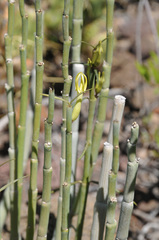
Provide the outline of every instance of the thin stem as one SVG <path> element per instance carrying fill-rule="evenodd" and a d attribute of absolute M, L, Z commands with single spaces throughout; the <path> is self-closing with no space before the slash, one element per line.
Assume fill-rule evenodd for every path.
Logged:
<path fill-rule="evenodd" d="M 97 193 L 96 201 L 94 207 L 94 211 L 92 227 L 91 232 L 91 240 L 102 239 L 103 239 L 104 234 L 104 230 L 106 214 L 107 205 L 108 185 L 108 178 L 111 161 L 113 153 L 113 147 L 110 143 L 106 142 L 104 144 L 103 157 L 101 171 L 100 176 L 99 185 Z"/>
<path fill-rule="evenodd" d="M 7 74 L 7 82 L 5 85 L 7 96 L 8 113 L 9 125 L 9 148 L 8 150 L 10 162 L 10 182 L 13 182 L 16 178 L 16 131 L 15 118 L 14 97 L 14 76 L 13 71 L 12 50 L 12 41 L 14 30 L 14 26 L 15 6 L 15 2 L 10 0 L 8 2 L 8 27 L 7 34 L 5 34 L 5 55 Z M 18 225 L 17 204 L 16 206 L 17 201 L 16 186 L 15 184 L 9 186 L 10 192 L 10 201 L 11 223 L 11 234 L 10 238 L 13 239 L 17 239 L 19 238 L 18 229 Z"/>
<path fill-rule="evenodd" d="M 30 183 L 28 195 L 29 200 L 28 215 L 27 235 L 26 239 L 28 240 L 32 240 L 34 235 L 35 223 L 36 212 L 37 190 L 37 180 L 38 158 L 38 153 L 39 135 L 40 129 L 41 107 L 42 100 L 43 78 L 44 65 L 43 60 L 43 13 L 41 9 L 41 2 L 40 0 L 36 0 L 35 2 L 36 22 L 36 35 L 35 39 L 36 49 L 36 92 L 35 97 L 34 116 L 33 127 L 32 148 L 31 160 L 30 171 Z"/>
<path fill-rule="evenodd" d="M 90 167 L 90 158 L 92 143 L 92 136 L 93 122 L 95 110 L 96 103 L 96 99 L 94 95 L 94 88 L 92 88 L 91 92 L 90 90 L 89 109 L 87 125 L 86 142 L 88 145 L 88 147 L 85 153 L 84 164 L 83 176 L 82 183 L 80 186 L 79 205 L 78 219 L 77 226 L 76 239 L 79 240 L 81 239 L 82 235 L 83 225 L 84 221 L 84 217 L 86 205 L 87 196 L 89 184 L 90 175 L 89 177 Z"/>
<path fill-rule="evenodd" d="M 130 140 L 127 141 L 127 147 L 128 161 L 127 168 L 126 181 L 124 191 L 123 202 L 122 200 L 120 215 L 118 227 L 117 232 L 117 239 L 121 240 L 126 239 L 128 238 L 129 228 L 131 217 L 131 216 L 133 209 L 134 192 L 136 179 L 139 162 L 139 159 L 136 158 L 136 146 L 139 134 L 139 127 L 138 125 L 135 121 L 132 125 L 131 130 L 131 136 Z"/>
<path fill-rule="evenodd" d="M 108 187 L 107 209 L 106 214 L 106 227 L 105 240 L 114 240 L 114 236 L 116 229 L 117 224 L 115 218 L 115 212 L 117 200 L 116 197 L 116 185 L 117 175 L 119 167 L 119 121 L 115 121 L 114 119 L 113 124 L 113 156 L 112 169 L 109 174 Z"/>
<path fill-rule="evenodd" d="M 56 221 L 55 239 L 61 240 L 61 233 L 62 211 L 63 197 L 62 199 L 63 191 L 63 185 L 65 177 L 65 172 L 66 152 L 66 111 L 68 104 L 65 102 L 69 102 L 69 95 L 72 81 L 72 77 L 70 76 L 69 75 L 69 67 L 68 69 L 69 56 L 71 41 L 72 40 L 70 36 L 69 35 L 69 14 L 70 0 L 65 0 L 64 3 L 64 9 L 62 21 L 63 37 L 64 42 L 63 43 L 63 47 L 62 68 L 62 72 L 64 80 L 64 86 L 62 94 L 62 98 L 64 99 L 63 103 L 62 116 L 63 124 L 62 122 L 61 132 L 62 136 L 61 149 L 60 170 L 60 190 L 58 202 L 57 223 Z"/>
<path fill-rule="evenodd" d="M 48 113 L 48 117 L 45 121 L 45 136 L 44 153 L 44 157 L 43 176 L 43 188 L 42 199 L 40 216 L 38 232 L 37 240 L 43 240 L 47 239 L 47 232 L 49 219 L 51 200 L 51 189 L 52 169 L 51 153 L 52 149 L 52 140 L 51 136 L 52 132 L 53 117 L 54 111 L 54 90 L 53 92 L 51 88 L 49 91 L 49 102 Z"/>
<path fill-rule="evenodd" d="M 72 160 L 72 107 L 70 106 L 67 107 L 66 118 L 66 159 L 65 176 L 65 180 L 63 184 L 63 193 L 62 212 L 62 216 L 61 235 L 61 239 L 64 240 L 68 240 L 69 233 L 70 215 L 70 196 L 71 178 Z"/>
<path fill-rule="evenodd" d="M 24 154 L 25 144 L 26 124 L 26 117 L 28 98 L 29 75 L 28 71 L 27 73 L 26 57 L 26 53 L 27 33 L 28 31 L 27 26 L 28 18 L 24 16 L 24 19 L 22 16 L 22 32 L 26 32 L 25 36 L 22 35 L 22 43 L 26 44 L 25 45 L 21 45 L 20 48 L 21 71 L 21 92 L 20 111 L 20 118 L 18 128 L 17 148 L 17 174 L 16 179 L 21 179 L 23 175 L 23 170 Z M 18 226 L 20 223 L 21 208 L 22 190 L 22 181 L 18 181 L 17 183 L 18 199 Z M 20 4 L 20 8 L 21 10 L 21 6 Z"/>
<path fill-rule="evenodd" d="M 84 73 L 84 65 L 80 64 L 81 58 L 80 60 L 81 50 L 82 28 L 83 28 L 83 0 L 74 0 L 73 3 L 73 10 L 72 29 L 72 44 L 71 48 L 72 52 L 72 56 L 71 60 L 73 63 L 72 68 L 72 72 L 73 78 L 71 96 L 71 100 L 78 95 L 75 89 L 75 79 L 78 73 L 80 72 Z M 72 151 L 72 175 L 71 182 L 75 181 L 76 165 L 77 153 L 78 135 L 79 121 L 79 117 L 73 122 L 72 127 L 72 140 L 73 138 L 72 144 L 73 142 Z M 72 201 L 75 196 L 75 186 L 71 186 L 71 193 Z"/>
<path fill-rule="evenodd" d="M 126 98 L 124 96 L 120 95 L 116 95 L 114 99 L 113 110 L 110 126 L 109 130 L 108 139 L 108 143 L 109 141 L 112 145 L 113 139 L 113 124 L 114 120 L 118 121 L 119 123 L 119 130 L 120 128 L 122 118 L 125 105 Z"/>
<path fill-rule="evenodd" d="M 99 96 L 99 102 L 97 116 L 97 118 L 94 129 L 92 142 L 91 159 L 90 176 L 92 175 L 94 166 L 95 166 L 98 154 L 99 147 L 101 139 L 103 133 L 104 125 L 106 117 L 106 113 L 107 103 L 109 91 L 110 72 L 111 69 L 109 65 L 105 62 L 104 61 L 103 68 L 105 79 L 105 83 L 104 81 L 103 86 Z"/>
<path fill-rule="evenodd" d="M 113 18 L 114 4 L 114 0 L 106 0 L 106 34 L 107 32 L 106 41 L 106 62 L 103 63 L 103 68 L 105 79 L 105 80 L 103 84 L 102 89 L 99 96 L 99 103 L 97 115 L 97 118 L 94 130 L 92 144 L 91 158 L 91 162 L 90 175 L 92 175 L 93 169 L 96 163 L 98 154 L 99 147 L 103 132 L 105 119 L 106 119 L 107 99 L 109 93 L 109 89 L 111 73 L 112 62 L 113 54 L 114 37 L 113 26 Z"/>

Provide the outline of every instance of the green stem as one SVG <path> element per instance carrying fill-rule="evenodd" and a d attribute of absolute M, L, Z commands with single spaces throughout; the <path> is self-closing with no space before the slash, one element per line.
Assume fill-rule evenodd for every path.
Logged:
<path fill-rule="evenodd" d="M 106 212 L 107 205 L 108 185 L 108 176 L 111 162 L 113 151 L 113 146 L 107 142 L 105 143 L 104 144 L 103 157 L 101 171 L 100 176 L 99 185 L 97 193 L 96 201 L 94 206 L 94 210 L 93 221 L 91 232 L 91 240 L 102 239 L 103 239 L 105 222 Z"/>
<path fill-rule="evenodd" d="M 30 183 L 28 195 L 29 200 L 28 215 L 27 235 L 26 239 L 28 240 L 32 240 L 34 235 L 35 223 L 36 212 L 37 192 L 37 181 L 38 159 L 38 153 L 39 135 L 40 129 L 41 107 L 42 100 L 43 78 L 44 65 L 43 60 L 43 47 L 42 49 L 43 43 L 43 13 L 41 9 L 41 2 L 40 0 L 36 0 L 35 2 L 36 22 L 36 35 L 35 39 L 36 49 L 36 90 L 35 97 L 34 116 L 33 127 L 32 148 L 31 160 L 30 171 Z"/>
<path fill-rule="evenodd" d="M 79 240 L 81 239 L 82 235 L 82 231 L 83 227 L 84 217 L 86 205 L 87 196 L 89 184 L 90 175 L 89 177 L 90 167 L 90 158 L 92 143 L 92 136 L 93 122 L 95 110 L 96 103 L 96 99 L 94 95 L 94 88 L 92 88 L 92 89 L 90 92 L 89 109 L 87 125 L 86 142 L 88 145 L 88 147 L 85 154 L 84 162 L 84 166 L 82 183 L 80 186 L 79 206 L 78 221 L 77 226 L 76 239 Z"/>
<path fill-rule="evenodd" d="M 116 95 L 114 98 L 113 111 L 110 125 L 108 137 L 108 143 L 109 141 L 112 145 L 113 139 L 113 124 L 114 120 L 118 121 L 119 123 L 119 130 L 120 128 L 122 118 L 125 105 L 126 98 L 124 96 L 120 95 Z"/>
<path fill-rule="evenodd" d="M 84 73 L 84 65 L 80 64 L 81 58 L 80 60 L 81 50 L 82 31 L 83 25 L 83 0 L 74 0 L 73 3 L 73 10 L 72 29 L 72 47 L 71 45 L 72 53 L 72 57 L 71 61 L 73 62 L 72 69 L 73 79 L 71 95 L 71 100 L 78 95 L 75 89 L 75 79 L 78 73 L 80 72 Z M 73 141 L 72 152 L 72 182 L 76 181 L 75 180 L 76 165 L 77 153 L 78 137 L 79 121 L 79 117 L 73 122 L 72 127 L 72 137 Z M 71 195 L 72 199 L 75 197 L 75 185 L 71 187 Z"/>
<path fill-rule="evenodd" d="M 58 208 L 56 226 L 55 235 L 55 239 L 61 240 L 61 224 L 62 218 L 61 220 L 62 214 L 62 206 L 63 202 L 62 201 L 63 189 L 63 185 L 65 177 L 65 171 L 66 151 L 66 110 L 68 105 L 69 99 L 69 95 L 72 81 L 72 77 L 70 76 L 69 75 L 69 67 L 68 69 L 69 56 L 71 41 L 72 40 L 69 36 L 69 14 L 70 0 L 65 0 L 64 3 L 64 9 L 62 21 L 63 37 L 64 42 L 63 43 L 63 49 L 62 68 L 62 72 L 64 80 L 64 86 L 62 94 L 63 102 L 62 119 L 63 121 L 61 131 L 62 136 L 61 149 L 60 171 L 60 190 L 58 202 Z"/>
<path fill-rule="evenodd" d="M 91 164 L 90 175 L 92 175 L 93 169 L 96 163 L 97 158 L 99 149 L 99 147 L 103 132 L 105 119 L 106 119 L 107 99 L 109 92 L 110 79 L 112 62 L 113 52 L 114 39 L 113 26 L 113 16 L 114 4 L 114 0 L 106 0 L 106 31 L 107 35 L 106 48 L 106 64 L 104 61 L 103 68 L 104 73 L 105 77 L 105 80 L 103 84 L 102 89 L 99 96 L 99 103 L 96 122 L 93 135 L 92 145 L 91 160 Z"/>
<path fill-rule="evenodd" d="M 116 229 L 117 224 L 115 218 L 115 210 L 117 201 L 116 196 L 116 182 L 119 165 L 119 122 L 117 121 L 113 121 L 113 155 L 112 170 L 111 170 L 109 175 L 108 192 L 107 206 L 106 219 L 106 227 L 105 240 L 113 240 Z M 109 168 L 111 166 L 110 164 Z M 111 163 L 111 158 L 110 161 Z"/>
<path fill-rule="evenodd" d="M 14 182 L 16 178 L 16 130 L 15 119 L 14 98 L 14 76 L 13 72 L 12 51 L 12 41 L 14 30 L 14 26 L 15 6 L 15 2 L 9 0 L 8 3 L 8 30 L 6 35 L 5 33 L 5 55 L 7 74 L 7 82 L 5 86 L 7 95 L 8 114 L 9 122 L 9 148 L 8 150 L 10 162 L 10 182 Z M 15 184 L 9 186 L 10 192 L 10 201 L 11 223 L 11 233 L 10 238 L 14 240 L 19 238 L 18 229 L 17 199 L 16 186 Z"/>
<path fill-rule="evenodd" d="M 124 240 L 128 238 L 129 228 L 131 217 L 131 216 L 133 209 L 134 192 L 136 179 L 139 162 L 139 159 L 136 158 L 136 146 L 139 134 L 139 127 L 138 125 L 135 121 L 132 125 L 131 130 L 131 136 L 130 140 L 127 141 L 127 146 L 128 162 L 127 166 L 126 183 L 125 182 L 123 201 L 122 200 L 120 215 L 118 227 L 117 232 L 117 239 L 122 240 Z"/>
<path fill-rule="evenodd" d="M 99 96 L 99 102 L 97 115 L 97 119 L 96 121 L 94 130 L 93 135 L 92 143 L 91 158 L 90 177 L 92 175 L 94 166 L 95 166 L 98 154 L 99 148 L 100 143 L 103 132 L 106 115 L 107 103 L 109 91 L 110 72 L 111 68 L 106 62 L 104 62 L 103 67 L 104 74 L 105 78 L 105 83 L 104 81 L 103 86 Z"/>
<path fill-rule="evenodd" d="M 80 63 L 80 59 L 81 45 L 82 36 L 83 18 L 83 0 L 74 0 L 73 3 L 73 11 L 72 28 L 72 62 L 75 63 Z"/>
<path fill-rule="evenodd" d="M 44 157 L 43 176 L 43 188 L 42 199 L 40 216 L 38 232 L 37 240 L 46 240 L 47 238 L 47 232 L 49 219 L 51 200 L 50 201 L 51 195 L 51 189 L 52 169 L 51 153 L 52 147 L 52 140 L 51 136 L 52 132 L 52 128 L 54 109 L 54 90 L 53 92 L 51 88 L 49 91 L 49 98 L 48 117 L 46 121 L 45 119 L 45 136 L 44 153 Z"/>
<path fill-rule="evenodd" d="M 114 34 L 113 29 L 113 20 L 114 4 L 114 0 L 106 0 L 106 26 L 107 38 L 106 55 L 106 59 L 107 63 L 111 66 L 112 65 L 113 51 Z"/>
<path fill-rule="evenodd" d="M 72 107 L 70 106 L 68 106 L 66 116 L 66 158 L 65 177 L 65 181 L 63 184 L 63 193 L 62 212 L 62 216 L 61 235 L 61 239 L 64 240 L 68 240 L 69 233 L 70 215 L 70 194 L 71 178 L 72 160 Z"/>
<path fill-rule="evenodd" d="M 26 47 L 23 45 L 21 45 L 20 48 L 21 69 L 21 92 L 20 111 L 20 118 L 18 128 L 17 148 L 18 152 L 17 153 L 17 174 L 16 178 L 18 179 L 22 179 L 23 173 L 24 152 L 25 139 L 26 129 L 26 116 L 28 99 L 28 95 L 29 77 L 30 76 L 28 72 L 27 73 L 26 58 Z M 22 180 L 21 180 L 17 182 L 18 198 L 18 226 L 20 223 L 21 208 L 22 190 Z"/>

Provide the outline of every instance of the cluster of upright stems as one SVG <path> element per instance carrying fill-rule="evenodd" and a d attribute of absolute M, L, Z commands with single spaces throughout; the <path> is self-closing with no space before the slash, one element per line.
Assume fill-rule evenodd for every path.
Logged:
<path fill-rule="evenodd" d="M 14 96 L 14 77 L 13 70 L 12 49 L 12 44 L 13 38 L 14 28 L 15 6 L 15 2 L 13 1 L 9 1 L 8 4 L 8 28 L 7 33 L 4 38 L 5 40 L 5 54 L 6 64 L 7 78 L 7 82 L 5 86 L 7 95 L 8 114 L 9 122 L 9 148 L 8 150 L 10 162 L 10 182 L 13 182 L 16 177 L 16 167 L 17 163 L 16 158 L 17 158 L 16 153 L 16 132 L 15 117 Z M 16 185 L 12 185 L 10 188 L 10 202 L 11 222 L 11 226 L 13 226 L 11 233 L 12 238 L 14 239 L 14 238 L 18 239 L 18 223 L 16 207 L 17 201 L 16 189 Z M 15 233 L 13 229 L 13 227 L 15 229 Z"/>
<path fill-rule="evenodd" d="M 83 0 L 73 0 L 73 7 L 72 32 L 72 39 L 69 35 L 69 23 L 70 1 L 64 0 L 64 8 L 62 20 L 63 40 L 62 73 L 64 81 L 64 85 L 62 93 L 62 112 L 60 174 L 60 185 L 58 201 L 56 228 L 52 239 L 59 240 L 65 240 L 72 239 L 72 229 L 75 230 L 75 240 L 81 240 L 82 236 L 87 199 L 92 173 L 98 157 L 99 147 L 104 128 L 109 90 L 113 53 L 113 44 L 114 40 L 113 23 L 114 0 L 106 0 L 106 40 L 101 40 L 93 50 L 92 58 L 88 60 L 87 67 L 87 78 L 84 74 L 84 66 L 81 62 L 81 50 L 83 19 Z M 131 137 L 127 142 L 128 164 L 126 181 L 119 222 L 118 227 L 115 218 L 115 212 L 117 201 L 116 191 L 117 175 L 119 167 L 119 135 L 122 117 L 125 104 L 125 97 L 118 95 L 114 97 L 114 103 L 108 138 L 106 143 L 104 144 L 102 165 L 94 211 L 91 233 L 91 240 L 103 239 L 108 240 L 113 240 L 116 234 L 116 239 L 123 240 L 127 239 L 133 206 L 135 181 L 138 165 L 138 159 L 136 159 L 136 145 L 138 137 L 139 128 L 136 122 L 132 124 Z M 25 12 L 24 4 L 24 0 L 19 0 L 19 7 L 22 25 L 22 38 L 20 48 L 21 74 L 21 89 L 20 118 L 16 137 L 14 101 L 14 81 L 12 55 L 12 42 L 14 30 L 14 15 L 15 1 L 8 0 L 8 31 L 5 37 L 5 53 L 7 72 L 7 80 L 6 87 L 8 107 L 9 127 L 9 134 L 10 182 L 12 183 L 17 179 L 17 183 L 10 186 L 11 240 L 15 240 L 20 239 L 20 224 L 22 193 L 22 185 L 26 130 L 26 121 L 28 98 L 29 75 L 26 62 L 27 56 L 27 47 L 28 17 Z M 42 102 L 43 80 L 44 63 L 43 62 L 43 12 L 41 6 L 41 0 L 35 0 L 36 25 L 35 42 L 35 59 L 36 81 L 33 128 L 30 168 L 30 177 L 28 195 L 28 216 L 26 236 L 26 240 L 33 240 L 35 233 L 37 198 L 38 191 L 37 186 L 38 156 L 38 151 L 40 127 L 40 122 Z M 54 112 L 54 102 L 56 98 L 54 94 L 54 90 L 49 89 L 49 94 L 48 115 L 44 123 L 45 127 L 44 159 L 43 174 L 43 190 L 41 202 L 41 208 L 37 236 L 36 240 L 42 240 L 47 239 L 47 234 L 51 202 L 52 157 L 52 128 Z M 83 94 L 75 90 L 75 78 L 79 81 L 76 85 L 88 83 L 89 103 L 85 147 L 80 158 L 84 157 L 84 163 L 83 174 L 77 192 L 76 185 L 76 170 L 78 138 L 79 116 L 73 119 L 73 112 L 79 102 L 81 107 Z M 72 77 L 69 73 L 69 69 L 70 49 L 72 54 Z M 104 62 L 102 56 L 103 52 L 102 45 L 106 41 L 106 54 Z M 72 224 L 72 217 L 77 213 L 77 225 Z M 100 73 L 98 68 L 102 64 L 102 72 Z M 94 125 L 94 117 L 96 113 L 96 121 Z M 86 81 L 82 83 L 82 77 Z M 98 103 L 97 112 L 95 110 Z"/>

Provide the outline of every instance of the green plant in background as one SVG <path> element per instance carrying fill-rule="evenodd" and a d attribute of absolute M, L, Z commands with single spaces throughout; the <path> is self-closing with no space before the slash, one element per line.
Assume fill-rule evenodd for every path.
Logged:
<path fill-rule="evenodd" d="M 139 73 L 151 88 L 152 86 L 154 90 L 154 94 L 156 95 L 156 97 L 159 92 L 159 40 L 158 23 L 156 27 L 156 25 L 155 21 L 153 17 L 150 2 L 147 0 L 143 1 L 139 0 L 138 11 L 138 23 L 137 28 L 136 45 L 137 49 L 136 47 L 137 58 L 138 62 L 136 62 L 136 67 Z M 156 112 L 155 113 L 156 109 L 158 112 L 158 99 L 156 99 L 156 102 L 152 104 L 149 108 L 149 109 L 145 106 L 146 107 L 144 113 L 145 113 L 142 119 L 142 124 L 144 128 L 142 131 L 141 136 L 141 140 L 144 140 L 148 145 L 151 141 L 152 142 L 154 143 L 152 149 L 153 154 L 151 155 L 155 157 L 158 156 L 158 138 L 157 136 L 159 132 L 159 129 L 158 124 L 154 124 L 153 121 L 153 116 L 155 116 Z M 142 47 L 141 38 L 141 29 L 142 23 L 143 9 L 147 15 L 154 42 L 153 46 L 155 47 L 155 51 L 149 52 L 149 56 L 146 60 L 142 60 L 142 50 L 141 52 Z M 143 96 L 145 95 L 145 101 L 147 92 Z"/>
<path fill-rule="evenodd" d="M 136 62 L 136 66 L 138 71 L 140 74 L 149 84 L 156 85 L 156 83 L 158 87 L 159 81 L 159 55 L 159 43 L 158 30 L 155 22 L 152 16 L 152 13 L 150 4 L 148 0 L 143 1 L 141 0 L 139 1 L 138 10 L 137 22 L 138 21 L 136 32 L 137 33 L 136 38 L 136 50 L 137 58 L 138 62 Z M 141 37 L 141 30 L 143 13 L 144 9 L 148 19 L 149 24 L 152 32 L 152 36 L 154 41 L 155 51 L 151 52 L 149 57 L 143 64 L 142 59 L 142 53 L 141 48 L 142 50 Z"/>
<path fill-rule="evenodd" d="M 141 76 L 144 77 L 144 78 L 148 83 L 157 87 L 159 83 L 159 59 L 156 53 L 151 51 L 150 56 L 146 62 L 147 63 L 141 64 L 138 62 L 136 64 L 137 69 Z"/>
<path fill-rule="evenodd" d="M 43 74 L 44 70 L 43 55 L 43 42 L 44 38 L 43 29 L 43 13 L 40 0 L 35 0 L 36 27 L 35 44 L 35 62 L 36 82 L 34 111 L 32 145 L 30 168 L 30 175 L 28 197 L 28 213 L 26 239 L 31 240 L 35 238 L 35 228 L 37 197 L 38 191 L 37 186 L 38 152 L 42 99 L 43 95 L 48 96 L 49 100 L 48 111 L 48 117 L 45 122 L 44 164 L 43 169 L 43 189 L 39 222 L 36 239 L 41 240 L 47 239 L 47 233 L 51 201 L 51 185 L 52 169 L 51 162 L 52 140 L 52 124 L 54 112 L 54 98 L 62 101 L 61 151 L 60 166 L 60 186 L 58 202 L 56 229 L 53 239 L 58 240 L 65 240 L 72 239 L 71 235 L 72 227 L 72 219 L 77 213 L 77 223 L 74 227 L 76 240 L 81 240 L 82 238 L 85 214 L 88 192 L 93 170 L 97 161 L 100 142 L 103 134 L 109 90 L 113 53 L 114 34 L 113 29 L 113 22 L 114 0 L 106 0 L 106 35 L 93 49 L 91 58 L 88 57 L 86 74 L 84 74 L 84 65 L 80 63 L 83 19 L 83 1 L 77 0 L 74 1 L 72 23 L 72 39 L 69 35 L 71 5 L 69 0 L 65 0 L 62 21 L 63 44 L 62 67 L 62 75 L 64 84 L 61 98 L 54 95 L 54 90 L 49 89 L 49 95 L 43 94 Z M 10 145 L 9 149 L 10 163 L 10 185 L 11 240 L 21 239 L 20 232 L 21 199 L 22 189 L 23 163 L 25 152 L 26 120 L 28 100 L 28 93 L 29 75 L 27 71 L 27 41 L 28 37 L 27 25 L 28 17 L 25 13 L 24 6 L 24 1 L 20 0 L 19 5 L 22 27 L 22 43 L 20 47 L 21 73 L 21 96 L 20 117 L 17 135 L 16 134 L 13 91 L 14 86 L 13 79 L 12 47 L 14 12 L 14 2 L 9 2 L 8 7 L 9 11 L 8 28 L 8 32 L 5 36 L 5 48 L 7 72 L 7 83 L 6 85 L 8 106 L 9 128 L 9 135 Z M 108 142 L 104 144 L 103 162 L 95 206 L 91 235 L 91 240 L 103 239 L 110 240 L 114 239 L 117 226 L 115 218 L 115 210 L 117 202 L 116 193 L 116 184 L 119 165 L 119 133 L 125 101 L 124 97 L 118 95 L 114 97 L 114 103 L 109 133 L 108 138 Z M 135 180 L 138 163 L 135 153 L 138 134 L 138 126 L 135 122 L 132 126 L 132 132 L 130 141 L 128 141 L 128 169 L 121 214 L 117 232 L 117 238 L 122 239 L 127 239 L 128 232 L 133 203 Z M 81 155 L 80 160 L 84 155 L 84 167 L 78 191 L 71 186 L 76 184 L 76 168 L 79 119 L 85 91 L 88 91 L 87 99 L 89 104 L 85 146 Z M 104 1 L 98 4 L 94 1 L 90 1 L 97 11 L 90 13 L 98 17 Z M 69 74 L 69 63 L 71 44 L 72 42 L 72 70 L 73 78 Z M 104 42 L 106 46 L 106 57 L 103 57 L 103 46 Z M 123 229 L 125 225 L 125 218 L 128 218 L 127 223 L 127 228 Z M 51 8 L 55 5 L 51 2 L 49 2 Z M 72 84 L 71 99 L 69 96 Z M 3 206 L 1 205 L 0 212 Z M 96 120 L 94 125 L 95 116 Z"/>

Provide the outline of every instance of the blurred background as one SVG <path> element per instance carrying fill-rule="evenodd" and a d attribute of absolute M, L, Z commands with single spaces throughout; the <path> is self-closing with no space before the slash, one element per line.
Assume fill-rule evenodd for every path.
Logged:
<path fill-rule="evenodd" d="M 159 190 L 158 186 L 159 182 L 159 13 L 159 1 L 150 0 L 115 0 L 114 25 L 115 39 L 113 65 L 112 69 L 110 89 L 110 97 L 119 94 L 126 96 L 126 104 L 120 137 L 120 167 L 118 177 L 118 207 L 120 207 L 125 179 L 125 173 L 127 165 L 126 146 L 126 141 L 129 137 L 131 124 L 136 120 L 140 126 L 140 136 L 137 149 L 137 156 L 140 157 L 140 165 L 138 170 L 134 210 L 130 227 L 129 240 L 155 240 L 159 239 Z M 44 17 L 44 61 L 45 65 L 44 82 L 44 93 L 48 93 L 48 89 L 52 86 L 53 77 L 62 78 L 61 66 L 63 41 L 62 36 L 62 23 L 63 1 L 53 0 L 42 1 L 42 8 L 45 12 Z M 8 13 L 6 0 L 0 0 L 0 164 L 8 159 L 8 131 L 7 108 L 6 94 L 4 86 L 6 79 L 6 71 L 4 55 L 4 35 L 7 31 L 7 17 Z M 105 24 L 105 17 L 106 13 L 105 4 L 105 0 L 98 1 L 94 0 L 84 0 L 84 16 L 83 41 L 95 46 L 99 41 L 104 39 L 106 35 Z M 18 1 L 16 4 L 15 31 L 13 41 L 13 55 L 15 83 L 15 93 L 16 121 L 18 126 L 19 117 L 20 87 L 21 87 L 20 74 L 20 66 L 19 47 L 21 40 L 21 24 L 19 12 Z M 61 102 L 56 101 L 55 106 L 55 113 L 53 129 L 53 151 L 52 155 L 53 171 L 52 189 L 57 189 L 59 186 L 59 166 L 61 137 L 60 133 L 61 119 Z M 32 71 L 34 63 L 34 44 L 35 18 L 34 1 L 30 0 L 26 0 L 26 11 L 29 17 L 28 49 L 27 62 L 28 70 Z M 38 185 L 39 197 L 42 191 L 42 181 L 44 130 L 43 122 L 47 115 L 47 99 L 43 98 L 40 141 L 39 148 L 39 170 Z M 88 200 L 87 211 L 83 240 L 91 239 L 89 234 L 92 222 L 93 207 L 96 195 L 97 185 L 91 184 Z M 113 103 L 110 98 L 108 102 L 107 119 L 99 152 L 99 158 L 92 179 L 98 181 L 100 172 L 103 144 L 107 138 L 111 116 Z M 82 107 L 80 122 L 79 155 L 83 150 L 85 142 L 85 135 L 88 105 L 85 102 Z M 56 215 L 58 191 L 52 195 L 52 207 L 50 217 L 50 227 L 48 235 L 49 240 L 52 236 L 56 219 Z M 21 227 L 22 234 L 25 238 L 27 207 L 27 199 L 28 179 L 24 180 L 24 190 L 23 213 Z M 6 184 L 9 178 L 9 164 L 5 164 L 0 169 L 0 187 Z M 92 47 L 84 43 L 82 45 L 81 62 L 85 64 L 92 53 Z M 10 229 L 8 217 L 4 230 L 3 239 L 9 239 L 9 233 Z M 56 82 L 55 87 L 56 95 L 60 96 L 64 84 Z M 81 179 L 83 163 L 83 158 L 78 164 L 77 175 L 77 179 Z M 72 22 L 71 24 L 73 0 L 71 0 L 70 25 L 70 35 L 71 37 Z M 29 173 L 29 160 L 24 173 Z M 37 220 L 38 222 L 39 207 L 37 213 Z M 70 64 L 70 76 L 71 74 L 71 62 Z M 106 43 L 103 42 L 103 49 Z"/>

